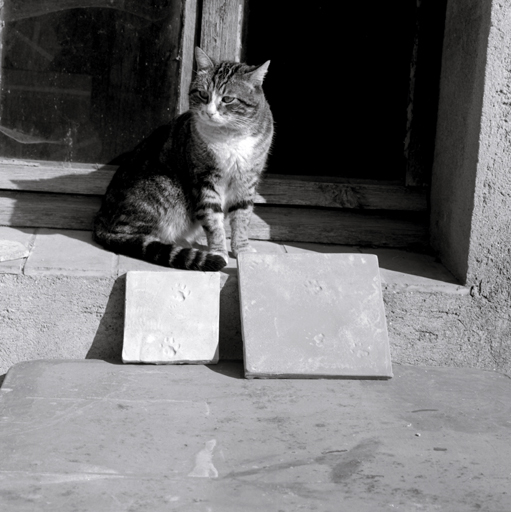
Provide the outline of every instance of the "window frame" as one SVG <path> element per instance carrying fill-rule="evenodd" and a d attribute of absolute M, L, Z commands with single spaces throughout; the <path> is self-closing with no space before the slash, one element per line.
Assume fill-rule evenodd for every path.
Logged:
<path fill-rule="evenodd" d="M 428 243 L 428 189 L 424 186 L 407 186 L 403 183 L 323 177 L 267 174 L 260 185 L 251 232 L 251 238 L 291 241 L 416 248 L 425 248 Z M 36 227 L 91 230 L 93 217 L 116 167 L 107 165 L 7 159 L 0 157 L 0 224 L 16 227 Z M 244 30 L 248 0 L 209 0 L 203 3 L 196 0 L 181 0 L 182 26 L 179 51 L 178 98 L 175 107 L 175 115 L 188 109 L 188 91 L 193 71 L 193 51 L 197 44 L 215 59 L 242 60 L 245 35 Z"/>

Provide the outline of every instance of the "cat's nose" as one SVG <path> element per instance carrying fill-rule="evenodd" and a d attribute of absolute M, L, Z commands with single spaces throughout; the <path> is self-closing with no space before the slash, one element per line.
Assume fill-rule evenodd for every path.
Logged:
<path fill-rule="evenodd" d="M 216 106 L 213 104 L 208 104 L 206 107 L 206 113 L 207 113 L 209 117 L 213 117 L 217 112 Z"/>

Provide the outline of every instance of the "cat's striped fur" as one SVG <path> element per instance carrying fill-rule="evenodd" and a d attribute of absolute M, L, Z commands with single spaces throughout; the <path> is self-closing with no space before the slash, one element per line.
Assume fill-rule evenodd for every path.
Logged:
<path fill-rule="evenodd" d="M 270 61 L 258 67 L 228 62 L 214 63 L 201 49 L 196 48 L 197 73 L 190 87 L 190 109 L 166 125 L 159 128 L 127 155 L 116 172 L 108 188 L 94 226 L 95 240 L 110 250 L 165 266 L 189 270 L 218 271 L 226 265 L 228 258 L 224 221 L 229 218 L 231 225 L 231 247 L 233 254 L 252 250 L 248 242 L 248 228 L 252 212 L 255 190 L 265 165 L 273 134 L 273 119 L 261 87 Z M 203 251 L 189 246 L 204 232 L 208 242 L 208 251 Z"/>

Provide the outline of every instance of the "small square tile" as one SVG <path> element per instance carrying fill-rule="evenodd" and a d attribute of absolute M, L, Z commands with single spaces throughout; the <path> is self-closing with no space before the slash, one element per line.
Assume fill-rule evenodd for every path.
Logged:
<path fill-rule="evenodd" d="M 390 352 L 377 258 L 373 255 L 355 254 L 242 254 L 239 258 L 239 278 L 245 371 L 247 377 L 273 378 L 278 377 L 303 377 L 388 378 L 392 376 Z"/>
<path fill-rule="evenodd" d="M 124 339 L 122 358 L 125 363 L 177 364 L 184 363 L 217 363 L 219 356 L 219 313 L 220 273 L 183 271 L 165 272 L 141 272 L 131 271 L 127 273 Z"/>

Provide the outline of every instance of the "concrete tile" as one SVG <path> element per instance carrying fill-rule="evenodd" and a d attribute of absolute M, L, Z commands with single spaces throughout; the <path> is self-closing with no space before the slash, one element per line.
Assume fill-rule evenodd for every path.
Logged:
<path fill-rule="evenodd" d="M 424 254 L 408 252 L 403 250 L 382 248 L 370 249 L 361 248 L 361 252 L 365 254 L 375 254 L 378 258 L 382 283 L 385 289 L 396 291 L 417 291 L 468 294 L 469 288 L 460 285 L 450 272 L 432 256 Z"/>
<path fill-rule="evenodd" d="M 128 272 L 126 280 L 126 298 L 124 340 L 122 358 L 124 363 L 153 363 L 157 364 L 188 363 L 217 363 L 219 356 L 219 314 L 220 274 L 211 272 L 174 271 L 176 272 Z"/>
<path fill-rule="evenodd" d="M 356 253 L 360 252 L 357 247 L 340 245 L 325 244 L 309 243 L 292 242 L 284 244 L 284 248 L 286 252 L 291 254 L 298 253 L 333 253 L 331 254 L 340 253 Z"/>
<path fill-rule="evenodd" d="M 376 256 L 357 254 L 310 254 L 275 255 L 244 254 L 239 257 L 239 279 L 245 370 L 246 377 L 332 377 L 387 378 L 392 376 L 389 343 Z"/>
<path fill-rule="evenodd" d="M 25 266 L 24 273 L 28 275 L 44 275 L 44 274 L 109 276 L 114 274 L 117 259 L 117 255 L 105 250 L 92 240 L 92 232 L 87 231 L 39 229 L 37 233 L 32 253 Z"/>
<path fill-rule="evenodd" d="M 2 259 L 2 253 L 1 248 L 2 242 L 13 243 L 19 244 L 25 248 L 24 255 L 10 253 L 9 259 L 0 262 L 0 273 L 13 274 L 19 274 L 21 273 L 29 253 L 30 244 L 35 232 L 35 229 L 23 229 L 8 227 L 0 227 L 0 260 Z M 20 256 L 15 259 L 11 259 L 12 256 Z"/>

